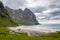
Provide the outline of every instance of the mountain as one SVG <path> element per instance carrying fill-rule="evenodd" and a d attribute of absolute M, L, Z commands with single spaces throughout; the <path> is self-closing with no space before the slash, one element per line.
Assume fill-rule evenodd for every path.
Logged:
<path fill-rule="evenodd" d="M 0 27 L 6 27 L 13 26 L 17 26 L 17 24 L 12 21 L 9 15 L 9 11 L 8 13 L 7 8 L 6 10 L 2 2 L 0 0 Z"/>
<path fill-rule="evenodd" d="M 34 14 L 30 9 L 26 8 L 25 9 L 24 11 L 20 9 L 16 10 L 6 7 L 7 11 L 8 10 L 11 17 L 13 21 L 19 24 L 26 25 L 35 25 L 39 24 L 37 20 L 36 19 L 36 18 Z"/>

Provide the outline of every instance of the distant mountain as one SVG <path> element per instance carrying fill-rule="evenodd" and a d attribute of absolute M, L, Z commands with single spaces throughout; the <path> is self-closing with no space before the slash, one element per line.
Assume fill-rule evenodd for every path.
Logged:
<path fill-rule="evenodd" d="M 26 8 L 25 9 L 24 11 L 20 9 L 16 10 L 6 7 L 6 8 L 9 12 L 10 16 L 11 16 L 12 20 L 19 24 L 28 25 L 28 24 L 31 25 L 29 24 L 33 25 L 37 24 L 35 25 L 39 24 L 37 20 L 36 19 L 35 15 L 34 14 L 30 9 Z"/>
<path fill-rule="evenodd" d="M 2 2 L 0 0 L 0 27 L 7 27 L 11 26 L 9 27 L 13 26 L 17 26 L 17 24 L 12 21 L 7 10 L 5 8 Z"/>

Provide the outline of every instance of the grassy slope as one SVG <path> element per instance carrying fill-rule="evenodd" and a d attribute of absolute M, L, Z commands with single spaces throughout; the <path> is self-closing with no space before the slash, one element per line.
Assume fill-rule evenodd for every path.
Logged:
<path fill-rule="evenodd" d="M 51 34 L 39 37 L 33 36 L 28 36 L 25 34 L 20 34 L 19 36 L 15 34 L 11 34 L 5 33 L 7 34 L 0 34 L 0 40 L 60 40 L 60 33 Z"/>
<path fill-rule="evenodd" d="M 0 26 L 7 27 L 15 26 L 18 25 L 11 20 L 12 19 L 0 18 L 0 19 Z"/>
<path fill-rule="evenodd" d="M 12 21 L 13 20 L 2 18 L 0 18 L 0 33 L 5 33 L 3 32 L 7 31 L 6 27 L 13 27 L 17 25 L 17 24 Z"/>

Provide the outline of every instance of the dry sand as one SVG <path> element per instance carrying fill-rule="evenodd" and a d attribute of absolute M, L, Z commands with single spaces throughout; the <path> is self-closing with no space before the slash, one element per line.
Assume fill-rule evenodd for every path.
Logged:
<path fill-rule="evenodd" d="M 38 36 L 51 33 L 56 33 L 56 31 L 52 30 L 46 30 L 42 29 L 30 28 L 22 26 L 18 26 L 16 27 L 9 27 L 9 30 L 17 32 L 27 32 L 29 36 L 33 35 L 34 36 Z"/>

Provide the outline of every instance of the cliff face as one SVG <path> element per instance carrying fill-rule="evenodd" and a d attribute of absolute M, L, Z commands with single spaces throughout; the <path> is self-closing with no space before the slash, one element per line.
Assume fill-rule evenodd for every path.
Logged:
<path fill-rule="evenodd" d="M 10 17 L 11 15 L 12 20 L 19 24 L 24 24 L 22 25 L 29 24 L 33 24 L 31 25 L 35 24 L 39 24 L 37 20 L 36 19 L 35 15 L 32 13 L 34 12 L 32 12 L 27 8 L 26 7 L 24 11 L 20 10 L 22 9 L 16 10 L 11 9 L 7 7 L 5 8 L 9 11 Z"/>
<path fill-rule="evenodd" d="M 0 2 L 0 18 L 9 18 L 9 16 L 8 12 L 4 7 L 1 1 Z"/>
<path fill-rule="evenodd" d="M 39 24 L 38 21 L 37 21 L 35 16 L 33 12 L 27 8 L 25 8 L 24 12 L 23 10 L 23 15 L 24 19 L 25 19 L 33 23 L 34 24 Z"/>
<path fill-rule="evenodd" d="M 5 8 L 1 1 L 0 2 L 0 27 L 7 27 L 12 26 L 16 26 L 16 25 L 11 19 L 8 12 Z"/>

